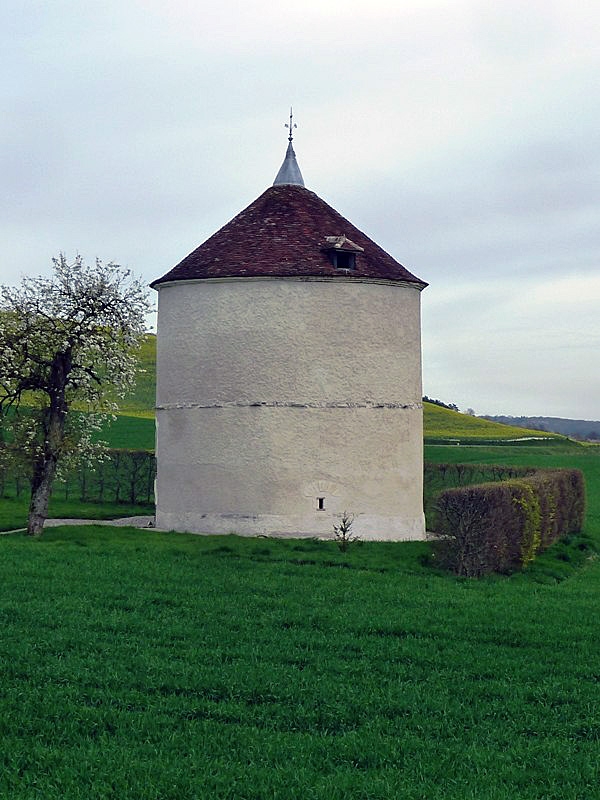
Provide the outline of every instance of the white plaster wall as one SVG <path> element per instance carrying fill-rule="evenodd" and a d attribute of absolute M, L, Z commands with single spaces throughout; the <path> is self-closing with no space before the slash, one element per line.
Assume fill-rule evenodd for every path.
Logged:
<path fill-rule="evenodd" d="M 301 403 L 321 401 L 421 402 L 420 293 L 414 286 L 350 282 L 242 279 L 233 281 L 174 283 L 159 290 L 158 353 L 159 378 L 157 404 L 272 401 Z"/>
<path fill-rule="evenodd" d="M 362 538 L 423 538 L 420 294 L 416 287 L 396 284 L 270 279 L 177 283 L 159 288 L 157 411 L 157 526 L 198 532 L 330 535 L 334 522 L 344 510 L 355 514 L 354 532 Z M 319 496 L 323 498 L 324 510 L 317 509 Z"/>

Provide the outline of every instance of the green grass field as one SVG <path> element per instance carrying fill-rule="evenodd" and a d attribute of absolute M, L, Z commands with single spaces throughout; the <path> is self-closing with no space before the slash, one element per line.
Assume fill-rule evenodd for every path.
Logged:
<path fill-rule="evenodd" d="M 110 448 L 137 450 L 155 450 L 155 426 L 154 415 L 152 418 L 119 414 L 116 419 L 105 426 L 99 433 L 97 438 L 107 442 Z"/>
<path fill-rule="evenodd" d="M 425 441 L 470 441 L 470 446 L 425 444 L 426 461 L 581 468 L 587 478 L 588 510 L 585 530 L 554 545 L 521 574 L 477 580 L 458 579 L 437 570 L 432 543 L 356 543 L 344 554 L 332 542 L 208 537 L 96 526 L 48 529 L 39 541 L 16 535 L 0 536 L 0 731 L 0 797 L 15 800 L 178 800 L 182 798 L 310 800 L 401 798 L 408 800 L 584 800 L 600 796 L 600 626 L 600 450 L 559 439 L 514 445 L 505 442 L 529 434 L 425 404 Z M 154 440 L 153 389 L 148 383 L 139 398 L 133 399 L 106 436 L 114 448 L 152 449 Z M 53 516 L 118 516 L 144 512 L 143 508 L 80 507 L 54 499 Z M 0 527 L 25 518 L 25 501 L 0 501 Z"/>
<path fill-rule="evenodd" d="M 581 800 L 598 796 L 600 732 L 600 564 L 589 547 L 600 542 L 600 454 L 596 448 L 551 444 L 542 447 L 426 447 L 428 460 L 583 467 L 588 485 L 589 511 L 585 534 L 553 547 L 524 573 L 475 581 L 453 578 L 434 569 L 429 543 L 357 543 L 344 555 L 330 542 L 207 537 L 95 527 L 49 529 L 38 542 L 19 536 L 0 536 L 2 698 L 0 702 L 2 737 L 0 796 L 17 800 L 219 798 L 400 798 Z"/>
<path fill-rule="evenodd" d="M 3 540 L 3 697 L 0 793 L 9 798 L 237 798 L 562 798 L 593 797 L 597 784 L 600 686 L 597 657 L 600 566 L 595 561 L 566 581 L 544 585 L 524 577 L 464 583 L 434 574 L 420 563 L 425 545 L 364 545 L 343 558 L 332 545 L 88 530 L 54 530 L 41 542 Z"/>

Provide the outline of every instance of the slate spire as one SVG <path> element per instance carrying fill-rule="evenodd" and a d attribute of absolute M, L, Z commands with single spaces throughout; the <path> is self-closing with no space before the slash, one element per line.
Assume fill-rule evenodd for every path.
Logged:
<path fill-rule="evenodd" d="M 289 130 L 287 151 L 283 162 L 272 185 L 299 185 L 304 187 L 304 181 L 298 164 L 296 158 L 292 143 L 293 137 L 293 129 L 297 127 L 293 122 L 293 115 L 292 108 L 290 108 L 290 121 L 286 126 Z"/>

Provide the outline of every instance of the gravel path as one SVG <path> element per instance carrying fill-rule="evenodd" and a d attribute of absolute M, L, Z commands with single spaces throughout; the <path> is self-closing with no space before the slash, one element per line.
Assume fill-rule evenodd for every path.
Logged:
<path fill-rule="evenodd" d="M 139 528 L 153 528 L 154 520 L 154 516 L 134 516 L 130 517 L 108 520 L 78 519 L 48 519 L 45 521 L 44 528 L 54 527 L 64 525 L 97 525 L 128 526 Z M 0 532 L 0 534 L 9 534 L 23 532 L 27 528 L 22 528 L 13 530 Z"/>
<path fill-rule="evenodd" d="M 133 516 L 124 518 L 105 520 L 79 519 L 46 519 L 44 527 L 53 527 L 63 525 L 101 525 L 128 526 L 140 528 L 153 528 L 154 524 L 154 516 Z"/>

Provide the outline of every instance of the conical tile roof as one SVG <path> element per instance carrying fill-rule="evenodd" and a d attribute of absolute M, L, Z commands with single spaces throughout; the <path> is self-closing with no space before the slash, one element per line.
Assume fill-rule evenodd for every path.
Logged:
<path fill-rule="evenodd" d="M 199 280 L 232 277 L 311 277 L 355 279 L 380 279 L 412 283 L 423 289 L 427 284 L 415 276 L 351 223 L 315 194 L 298 184 L 276 183 L 167 273 L 152 283 L 153 288 L 174 281 Z M 356 247 L 353 269 L 340 269 L 334 265 L 331 253 L 339 244 L 342 237 Z"/>

